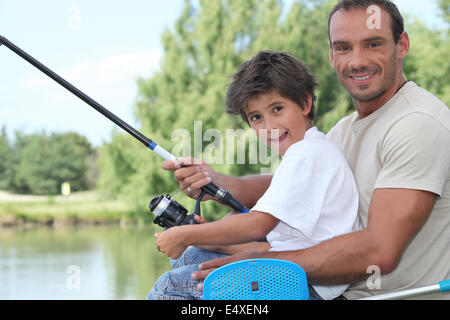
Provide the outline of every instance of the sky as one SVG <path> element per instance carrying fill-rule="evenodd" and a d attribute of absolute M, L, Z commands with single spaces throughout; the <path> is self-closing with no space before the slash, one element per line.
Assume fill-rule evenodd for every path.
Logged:
<path fill-rule="evenodd" d="M 23 0 L 0 0 L 0 34 L 18 46 L 131 125 L 138 126 L 132 111 L 137 92 L 136 78 L 150 78 L 158 68 L 163 52 L 160 36 L 165 28 L 171 28 L 181 12 L 184 0 L 134 0 L 130 1 L 106 0 L 41 0 L 37 1 Z M 95 147 L 109 141 L 114 124 L 4 46 L 0 46 L 0 127 L 5 126 L 11 138 L 16 130 L 27 134 L 44 130 L 48 132 L 60 132 L 75 131 L 87 137 Z M 418 16 L 431 25 L 438 24 L 436 0 L 396 0 L 400 12 Z M 286 0 L 287 8 L 293 0 Z"/>

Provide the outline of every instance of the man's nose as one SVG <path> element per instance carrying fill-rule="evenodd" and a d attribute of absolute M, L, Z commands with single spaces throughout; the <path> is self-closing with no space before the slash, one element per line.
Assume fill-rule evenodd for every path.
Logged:
<path fill-rule="evenodd" d="M 349 67 L 353 70 L 358 70 L 367 67 L 367 55 L 364 54 L 363 50 L 357 47 L 352 50 L 349 63 Z"/>

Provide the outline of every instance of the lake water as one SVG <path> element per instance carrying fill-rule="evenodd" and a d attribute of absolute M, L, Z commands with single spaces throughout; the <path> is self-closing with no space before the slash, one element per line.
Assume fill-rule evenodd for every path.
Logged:
<path fill-rule="evenodd" d="M 154 230 L 149 227 L 132 227 L 123 229 L 118 227 L 92 227 L 90 228 L 77 228 L 59 229 L 41 228 L 22 231 L 11 229 L 0 229 L 0 299 L 144 299 L 158 277 L 170 267 L 168 258 L 157 251 L 155 245 Z"/>

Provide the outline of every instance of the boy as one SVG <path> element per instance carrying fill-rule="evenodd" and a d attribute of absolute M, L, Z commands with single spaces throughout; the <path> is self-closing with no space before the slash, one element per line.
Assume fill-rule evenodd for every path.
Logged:
<path fill-rule="evenodd" d="M 227 93 L 227 113 L 240 114 L 260 138 L 265 142 L 283 158 L 273 177 L 271 185 L 248 214 L 238 214 L 227 217 L 219 221 L 196 225 L 174 227 L 156 235 L 158 249 L 171 258 L 179 258 L 188 246 L 211 245 L 227 245 L 251 242 L 267 236 L 272 251 L 295 250 L 310 247 L 338 235 L 356 231 L 361 227 L 358 217 L 358 192 L 350 169 L 338 148 L 326 140 L 324 135 L 313 126 L 314 114 L 314 90 L 317 85 L 304 64 L 286 53 L 264 51 L 259 53 L 252 59 L 242 64 L 234 76 Z M 322 299 L 333 299 L 345 292 L 346 284 L 337 286 L 314 286 L 312 292 Z M 182 270 L 168 271 L 173 275 L 164 279 L 166 283 L 183 274 Z M 155 297 L 155 293 L 150 292 L 149 297 Z M 160 283 L 154 286 L 161 288 Z"/>

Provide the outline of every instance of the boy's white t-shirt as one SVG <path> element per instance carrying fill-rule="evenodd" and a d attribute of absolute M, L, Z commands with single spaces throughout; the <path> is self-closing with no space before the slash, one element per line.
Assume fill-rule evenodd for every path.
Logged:
<path fill-rule="evenodd" d="M 271 185 L 251 210 L 268 213 L 280 220 L 279 224 L 267 235 L 267 239 L 271 246 L 271 251 L 285 251 L 301 249 L 311 247 L 336 236 L 362 229 L 358 214 L 358 192 L 352 172 L 340 150 L 321 133 L 315 126 L 306 131 L 304 139 L 290 146 L 285 153 L 272 179 Z M 349 285 L 327 286 L 314 286 L 315 291 L 324 299 L 332 299 L 342 294 Z"/>

